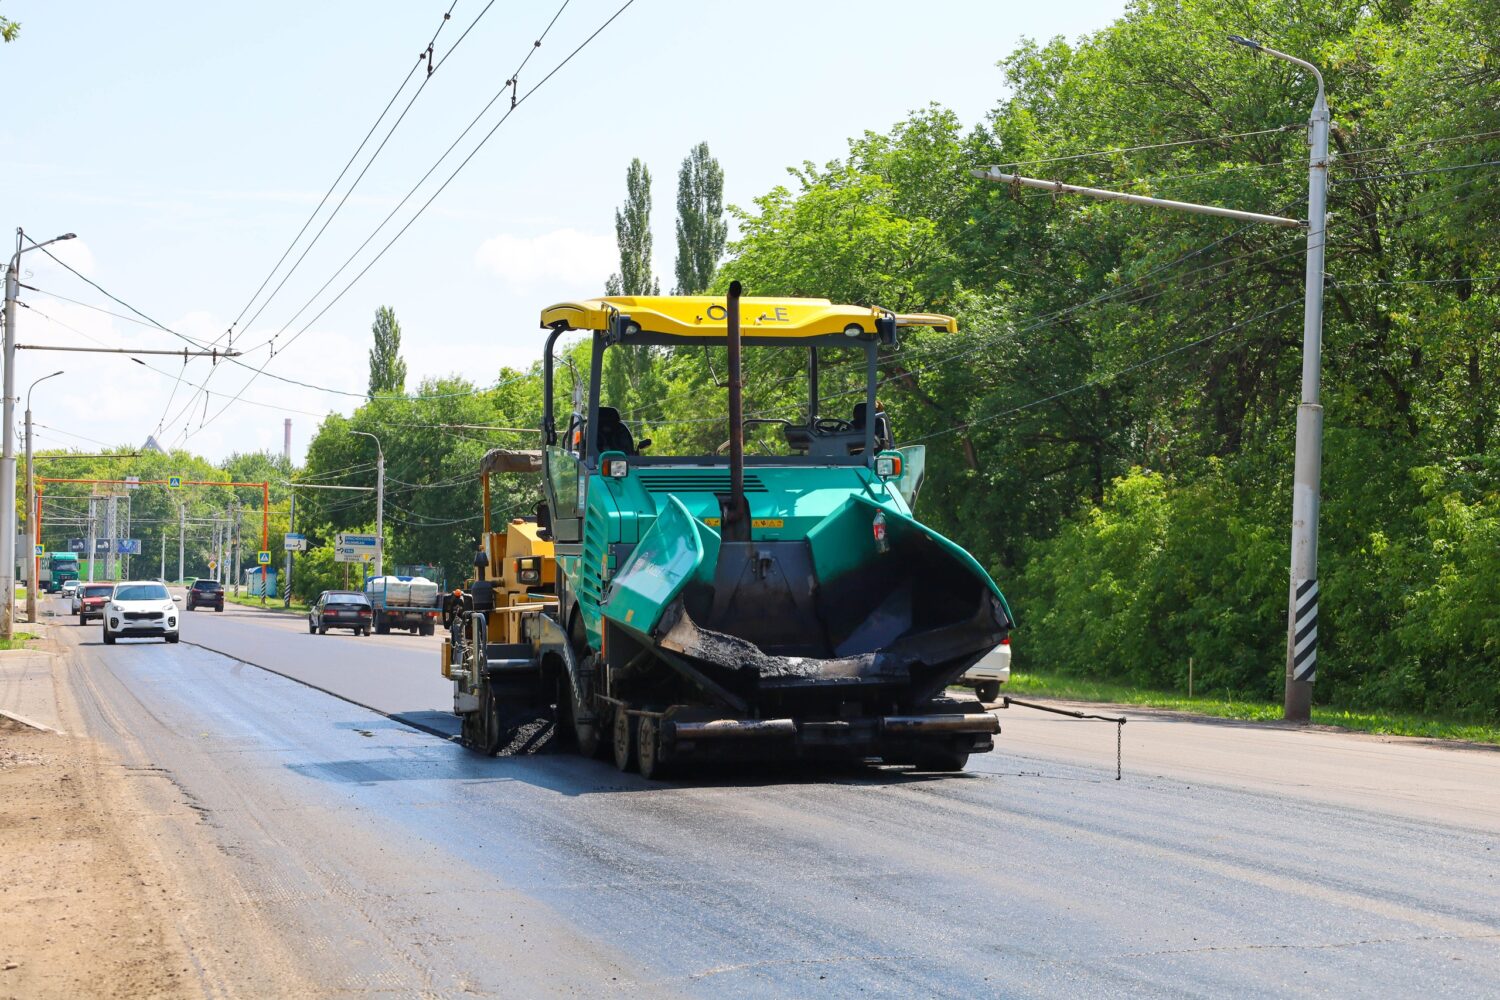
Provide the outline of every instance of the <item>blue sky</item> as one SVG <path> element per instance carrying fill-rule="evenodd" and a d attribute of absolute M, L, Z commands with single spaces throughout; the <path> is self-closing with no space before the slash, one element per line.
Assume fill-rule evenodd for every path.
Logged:
<path fill-rule="evenodd" d="M 1078 0 L 1047 5 L 932 0 L 928 3 L 640 0 L 521 106 L 384 257 L 295 342 L 287 343 L 385 243 L 498 118 L 504 99 L 320 299 L 314 295 L 500 88 L 557 10 L 559 1 L 495 3 L 476 21 L 487 0 L 458 0 L 434 47 L 439 59 L 472 24 L 472 31 L 431 78 L 384 150 L 298 270 L 235 342 L 248 347 L 277 335 L 278 353 L 236 404 L 223 409 L 252 373 L 222 364 L 147 357 L 162 375 L 117 356 L 20 352 L 17 386 L 61 367 L 69 373 L 35 393 L 38 447 L 140 444 L 150 432 L 210 457 L 281 445 L 283 418 L 292 417 L 298 461 L 322 413 L 351 410 L 365 387 L 372 312 L 389 304 L 402 322 L 409 380 L 458 372 L 478 383 L 492 382 L 500 366 L 529 364 L 541 347 L 536 317 L 547 303 L 597 293 L 614 265 L 613 211 L 623 198 L 625 165 L 637 155 L 653 170 L 655 269 L 671 287 L 676 170 L 690 146 L 706 139 L 726 172 L 726 201 L 743 205 L 785 179 L 787 165 L 842 156 L 849 136 L 888 126 L 932 100 L 953 108 L 967 125 L 981 118 L 1005 93 L 997 63 L 1025 37 L 1075 36 L 1101 28 L 1123 11 L 1123 0 Z M 0 10 L 23 25 L 19 40 L 0 49 L 0 81 L 11 100 L 0 126 L 0 181 L 7 234 L 19 225 L 38 240 L 73 230 L 80 239 L 53 248 L 65 262 L 170 328 L 205 341 L 223 334 L 284 250 L 425 46 L 452 0 L 412 2 L 119 3 L 6 0 Z M 181 340 L 38 292 L 23 291 L 20 342 L 171 349 Z M 523 94 L 619 7 L 622 0 L 571 0 L 519 79 Z M 37 251 L 23 257 L 25 283 L 116 312 L 124 311 Z M 207 401 L 173 378 L 179 374 L 218 393 Z M 269 355 L 263 347 L 244 358 L 258 367 Z M 416 89 L 416 77 L 395 104 L 397 112 Z M 275 381 L 270 374 L 308 382 L 317 389 Z"/>

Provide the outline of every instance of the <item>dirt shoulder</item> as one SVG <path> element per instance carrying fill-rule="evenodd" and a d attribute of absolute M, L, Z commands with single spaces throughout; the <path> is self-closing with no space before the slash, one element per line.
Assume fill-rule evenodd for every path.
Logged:
<path fill-rule="evenodd" d="M 0 911 L 0 998 L 183 997 L 198 995 L 186 957 L 164 914 L 173 902 L 173 889 L 140 846 L 141 831 L 118 819 L 134 811 L 121 808 L 123 778 L 92 739 L 35 730 L 0 716 L 0 856 L 5 859 Z"/>

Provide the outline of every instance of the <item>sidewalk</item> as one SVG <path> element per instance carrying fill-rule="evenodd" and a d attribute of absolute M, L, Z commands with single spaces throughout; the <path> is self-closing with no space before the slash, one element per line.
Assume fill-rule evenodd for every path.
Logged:
<path fill-rule="evenodd" d="M 0 714 L 31 727 L 61 731 L 60 715 L 52 675 L 52 664 L 55 654 L 45 649 L 0 650 Z M 17 630 L 31 632 L 46 640 L 50 624 L 44 620 L 37 623 L 17 623 Z"/>

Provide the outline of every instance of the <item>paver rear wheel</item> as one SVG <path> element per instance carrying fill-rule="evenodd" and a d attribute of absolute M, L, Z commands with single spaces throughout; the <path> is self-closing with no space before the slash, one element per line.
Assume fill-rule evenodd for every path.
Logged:
<path fill-rule="evenodd" d="M 654 717 L 642 715 L 637 724 L 637 764 L 640 775 L 647 780 L 659 777 L 662 769 L 660 758 L 659 723 Z"/>
<path fill-rule="evenodd" d="M 612 746 L 614 760 L 618 769 L 623 772 L 631 769 L 632 761 L 632 718 L 623 706 L 617 705 L 614 710 L 614 717 L 612 729 Z"/>

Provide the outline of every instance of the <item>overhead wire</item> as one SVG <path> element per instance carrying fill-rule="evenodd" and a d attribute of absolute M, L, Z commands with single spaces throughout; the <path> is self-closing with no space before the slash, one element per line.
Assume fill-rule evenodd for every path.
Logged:
<path fill-rule="evenodd" d="M 110 344 L 54 317 L 23 301 L 21 305 L 43 319 L 101 346 L 128 353 L 129 348 Z M 281 404 L 276 404 L 250 399 L 243 399 L 242 402 L 261 407 L 315 417 L 325 417 L 328 413 L 303 410 Z M 178 377 L 171 372 L 165 371 L 130 355 L 129 360 L 167 378 L 176 381 Z M 188 385 L 214 395 L 228 397 L 229 393 L 221 393 L 208 389 L 202 384 L 187 381 Z M 121 358 L 128 356 L 122 353 Z"/>
<path fill-rule="evenodd" d="M 317 299 L 353 262 L 358 256 L 413 196 L 498 101 L 509 91 L 514 91 L 516 79 L 542 43 L 571 0 L 565 0 L 538 38 L 528 50 L 520 65 L 505 83 L 474 117 L 437 159 L 372 231 L 368 237 L 350 254 L 340 266 L 275 334 L 271 335 L 263 344 L 271 344 L 291 327 L 295 322 Z M 397 239 L 413 221 L 422 214 L 431 200 L 420 207 L 412 218 L 401 231 L 397 233 Z M 468 161 L 467 157 L 454 172 L 454 177 Z M 332 303 L 310 321 L 315 323 Z M 470 156 L 482 146 L 489 136 L 486 136 L 486 140 L 482 140 Z M 305 327 L 292 337 L 293 341 L 305 331 Z M 377 261 L 385 251 L 383 250 L 374 257 Z M 433 194 L 441 193 L 442 187 L 446 187 L 446 183 Z M 512 112 L 518 102 L 513 102 Z M 332 301 L 337 301 L 343 292 Z M 497 127 L 505 121 L 503 117 Z M 363 275 L 363 270 L 355 279 Z"/>
<path fill-rule="evenodd" d="M 1262 312 L 1203 337 L 1175 347 L 1117 370 L 1100 375 L 1046 396 L 984 417 L 969 421 L 913 439 L 908 443 L 915 444 L 991 422 L 1118 378 L 1177 355 L 1204 345 L 1255 322 L 1302 304 L 1302 299 L 1296 299 Z"/>
<path fill-rule="evenodd" d="M 996 162 L 995 166 L 1028 166 L 1100 157 L 1117 156 L 1121 154 L 1212 143 L 1220 143 L 1238 139 L 1307 129 L 1307 123 L 1301 122 L 1235 134 L 1219 135 L 1110 149 L 1104 149 L 1050 157 L 1015 160 L 1001 160 Z"/>
<path fill-rule="evenodd" d="M 430 49 L 449 20 L 459 0 L 453 0 L 427 45 L 419 55 L 400 84 L 316 206 L 253 294 L 230 325 L 226 334 L 237 326 L 295 247 L 329 199 L 358 157 L 422 63 L 424 59 L 430 60 Z M 379 154 L 377 149 L 370 162 Z"/>
<path fill-rule="evenodd" d="M 387 131 L 383 139 L 315 234 L 269 296 L 263 301 L 246 325 L 252 325 L 299 267 L 327 229 L 386 146 L 437 71 L 457 49 L 494 4 L 495 0 L 489 0 L 456 41 L 435 64 L 430 62 L 431 42 L 427 50 L 430 67 L 410 99 Z M 267 341 L 274 352 L 274 342 L 279 333 Z M 449 14 L 445 14 L 444 25 L 453 9 L 450 5 Z"/>
<path fill-rule="evenodd" d="M 540 37 L 508 81 L 513 92 L 511 106 L 481 139 L 468 154 L 408 220 L 359 272 L 315 315 L 291 337 L 283 347 L 282 352 L 308 330 L 362 278 L 406 232 L 487 143 L 494 134 L 520 106 L 551 80 L 554 75 L 567 65 L 625 11 L 634 4 L 635 0 L 627 1 L 535 85 L 518 97 L 514 92 L 520 88 L 517 82 L 519 74 L 541 43 Z M 233 399 L 210 418 L 205 419 L 199 426 L 200 430 L 217 419 L 233 404 Z M 569 0 L 565 0 L 545 30 L 549 31 L 568 4 Z M 242 389 L 247 388 L 273 359 L 268 358 L 266 363 L 245 384 Z M 486 106 L 486 111 L 504 92 L 503 88 Z M 473 126 L 473 122 L 464 132 Z"/>
<path fill-rule="evenodd" d="M 38 249 L 65 269 L 118 304 L 139 316 L 151 325 L 180 339 L 200 350 L 206 349 L 201 342 L 171 329 L 113 294 L 57 257 L 43 244 L 38 243 L 28 235 L 23 234 L 27 240 L 33 244 L 33 248 Z"/>

